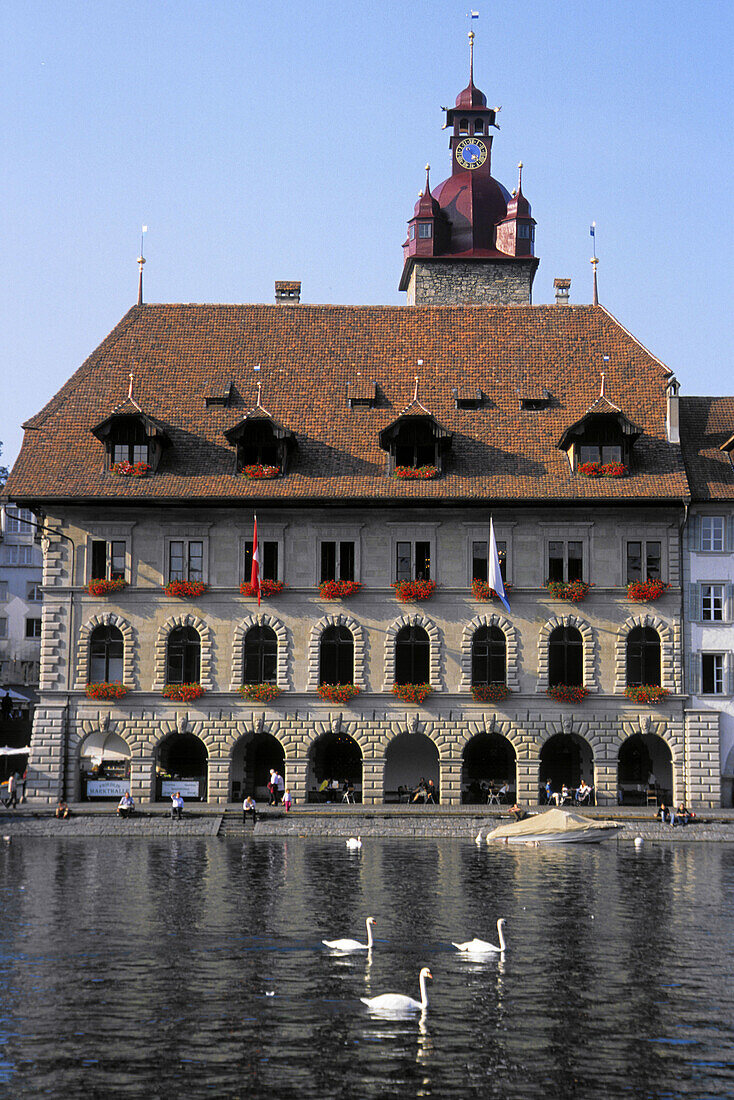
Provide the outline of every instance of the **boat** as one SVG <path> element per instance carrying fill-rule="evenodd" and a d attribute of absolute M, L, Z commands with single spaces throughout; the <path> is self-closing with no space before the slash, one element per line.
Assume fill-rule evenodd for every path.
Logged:
<path fill-rule="evenodd" d="M 492 842 L 543 844 L 596 843 L 615 835 L 624 825 L 608 821 L 600 821 L 575 813 L 555 808 L 546 811 L 513 823 L 500 826 L 488 834 L 486 838 L 488 844 Z"/>

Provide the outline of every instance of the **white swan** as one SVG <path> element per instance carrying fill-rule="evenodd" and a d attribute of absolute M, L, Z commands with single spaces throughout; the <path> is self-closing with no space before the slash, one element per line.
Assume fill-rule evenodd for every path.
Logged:
<path fill-rule="evenodd" d="M 486 941 L 476 939 L 462 943 L 451 944 L 461 952 L 469 954 L 477 954 L 493 952 L 499 952 L 503 953 L 506 949 L 506 943 L 503 930 L 505 923 L 505 918 L 499 918 L 497 922 L 497 927 L 500 946 L 498 947 Z"/>
<path fill-rule="evenodd" d="M 354 939 L 347 938 L 330 941 L 322 940 L 323 944 L 331 949 L 345 952 L 366 950 L 371 952 L 373 945 L 372 925 L 377 923 L 374 917 L 369 916 L 366 918 L 367 938 L 367 943 L 364 944 Z"/>
<path fill-rule="evenodd" d="M 384 994 L 371 998 L 360 998 L 360 1000 L 372 1010 L 377 1012 L 394 1013 L 420 1011 L 425 1011 L 428 1006 L 428 1001 L 426 987 L 426 979 L 433 977 L 428 967 L 422 967 L 419 976 L 419 981 L 421 1000 L 417 1001 L 407 996 L 396 994 Z"/>
<path fill-rule="evenodd" d="M 482 840 L 482 830 L 480 829 L 476 837 L 475 838 L 475 844 L 479 846 L 481 844 Z"/>
<path fill-rule="evenodd" d="M 360 849 L 362 846 L 361 836 L 357 837 L 358 838 L 352 837 L 348 838 L 346 842 L 347 848 L 352 849 Z"/>

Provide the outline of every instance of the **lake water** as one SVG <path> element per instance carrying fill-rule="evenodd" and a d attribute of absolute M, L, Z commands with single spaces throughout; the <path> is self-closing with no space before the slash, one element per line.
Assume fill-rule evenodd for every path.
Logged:
<path fill-rule="evenodd" d="M 460 841 L 365 840 L 361 851 L 351 852 L 339 840 L 16 840 L 0 846 L 0 1097 L 286 1097 L 313 1098 L 452 1097 L 731 1097 L 734 1093 L 734 847 L 726 845 L 608 845 L 555 849 L 490 850 Z M 426 1017 L 392 1020 L 372 1017 L 359 998 L 393 991 L 418 997 L 418 971 L 426 964 L 433 974 Z M 504 959 L 466 960 L 450 943 L 479 936 L 496 943 L 496 918 L 505 916 L 508 947 Z M 364 937 L 366 915 L 378 918 L 372 955 L 335 956 L 320 944 L 321 938 Z"/>

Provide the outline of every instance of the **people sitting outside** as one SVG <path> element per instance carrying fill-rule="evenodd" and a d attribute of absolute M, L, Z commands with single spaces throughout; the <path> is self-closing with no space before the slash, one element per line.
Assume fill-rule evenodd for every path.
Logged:
<path fill-rule="evenodd" d="M 675 816 L 673 811 L 667 807 L 665 803 L 661 803 L 655 816 L 659 818 L 662 823 L 668 822 L 669 824 L 673 825 L 675 820 Z"/>
<path fill-rule="evenodd" d="M 510 808 L 509 812 L 510 816 L 517 822 L 522 821 L 528 817 L 527 813 L 517 802 Z"/>
<path fill-rule="evenodd" d="M 576 801 L 579 805 L 585 802 L 590 802 L 590 797 L 592 788 L 586 783 L 585 779 L 582 779 L 576 793 Z"/>
<path fill-rule="evenodd" d="M 55 809 L 55 817 L 59 819 L 68 819 L 70 816 L 70 811 L 68 806 L 65 801 L 59 799 L 59 800 Z"/>
<path fill-rule="evenodd" d="M 350 780 L 345 780 L 343 788 L 342 801 L 348 803 L 355 803 L 355 792 L 354 783 Z"/>
<path fill-rule="evenodd" d="M 694 812 L 681 803 L 674 812 L 674 820 L 670 823 L 672 824 L 684 826 L 696 820 L 696 816 Z"/>
<path fill-rule="evenodd" d="M 556 803 L 562 805 L 571 800 L 572 793 L 569 787 L 564 783 L 562 786 L 560 796 L 560 803 Z"/>
<path fill-rule="evenodd" d="M 417 786 L 413 791 L 412 802 L 422 801 L 425 803 L 427 799 L 427 782 L 422 776 Z"/>
<path fill-rule="evenodd" d="M 435 785 L 432 779 L 428 779 L 426 786 L 426 791 L 425 802 L 428 803 L 437 804 L 437 794 Z"/>
<path fill-rule="evenodd" d="M 133 814 L 135 809 L 134 802 L 129 791 L 128 791 L 123 794 L 117 806 L 117 814 L 122 818 L 127 818 Z"/>
<path fill-rule="evenodd" d="M 497 798 L 500 803 L 509 797 L 509 785 L 507 781 L 504 781 L 497 792 Z"/>
<path fill-rule="evenodd" d="M 181 820 L 183 811 L 184 801 L 180 793 L 177 790 L 171 797 L 171 818 Z"/>
<path fill-rule="evenodd" d="M 244 799 L 242 808 L 243 810 L 243 824 L 245 824 L 247 819 L 247 815 L 251 814 L 254 826 L 256 824 L 257 818 L 256 803 L 253 797 L 248 794 Z"/>

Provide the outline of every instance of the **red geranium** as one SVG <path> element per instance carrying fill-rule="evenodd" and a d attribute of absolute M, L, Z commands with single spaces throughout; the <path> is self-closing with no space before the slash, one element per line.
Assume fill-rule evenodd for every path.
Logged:
<path fill-rule="evenodd" d="M 568 600 L 572 602 L 579 602 L 584 600 L 593 584 L 578 580 L 568 582 L 555 582 L 547 581 L 545 586 L 553 598 Z"/>
<path fill-rule="evenodd" d="M 95 699 L 116 699 L 124 697 L 128 693 L 129 688 L 123 684 L 118 682 L 103 682 L 99 683 L 90 683 L 86 685 L 86 693 L 87 697 Z"/>
<path fill-rule="evenodd" d="M 392 693 L 405 702 L 416 704 L 422 704 L 431 693 L 433 689 L 429 683 L 416 684 L 397 684 L 393 684 Z"/>
<path fill-rule="evenodd" d="M 169 582 L 164 588 L 166 596 L 178 598 L 197 598 L 202 595 L 207 591 L 208 587 L 204 582 L 198 582 L 181 580 Z"/>
<path fill-rule="evenodd" d="M 322 581 L 319 587 L 319 591 L 321 598 L 330 600 L 346 598 L 359 592 L 361 586 L 361 582 L 338 580 Z"/>
<path fill-rule="evenodd" d="M 90 580 L 88 587 L 88 591 L 91 595 L 100 596 L 105 596 L 123 589 L 126 585 L 126 581 L 122 578 L 113 579 L 99 578 Z"/>
<path fill-rule="evenodd" d="M 165 686 L 162 693 L 164 697 L 172 700 L 186 702 L 191 702 L 201 697 L 205 693 L 205 689 L 200 683 L 187 683 L 183 684 L 170 684 Z"/>
<path fill-rule="evenodd" d="M 318 693 L 321 698 L 332 702 L 347 703 L 359 694 L 360 688 L 351 682 L 346 684 L 321 684 L 318 688 Z"/>
<path fill-rule="evenodd" d="M 627 595 L 630 600 L 640 602 L 655 600 L 662 596 L 668 588 L 668 584 L 658 579 L 648 579 L 646 582 L 630 582 L 627 587 Z"/>
<path fill-rule="evenodd" d="M 397 466 L 394 470 L 392 476 L 397 479 L 408 480 L 426 480 L 436 478 L 439 472 L 438 467 L 431 465 L 424 465 L 419 467 Z"/>
<path fill-rule="evenodd" d="M 511 691 L 505 683 L 497 682 L 493 683 L 471 685 L 471 692 L 474 699 L 481 702 L 499 702 L 505 700 Z"/>
<path fill-rule="evenodd" d="M 488 601 L 496 598 L 496 593 L 489 585 L 487 581 L 483 581 L 475 577 L 472 581 L 472 590 L 474 598 L 481 601 Z M 508 583 L 504 585 L 505 594 L 511 593 L 513 586 Z"/>
<path fill-rule="evenodd" d="M 663 701 L 669 694 L 668 690 L 658 685 L 628 685 L 625 689 L 625 695 L 631 699 L 638 703 L 656 705 Z"/>
<path fill-rule="evenodd" d="M 121 461 L 123 462 L 114 463 L 111 468 L 112 473 L 119 476 L 130 477 L 136 477 L 138 478 L 147 476 L 151 470 L 151 466 L 145 462 L 130 463 L 129 461 Z"/>
<path fill-rule="evenodd" d="M 255 464 L 257 465 L 249 465 L 244 467 L 241 472 L 242 476 L 251 479 L 272 479 L 277 477 L 280 473 L 280 466 L 274 466 Z"/>
<path fill-rule="evenodd" d="M 261 683 L 259 684 L 244 684 L 238 689 L 241 695 L 251 701 L 265 703 L 275 700 L 281 694 L 282 689 L 276 685 L 271 683 Z"/>
<path fill-rule="evenodd" d="M 401 581 L 393 582 L 392 587 L 395 589 L 397 601 L 404 602 L 426 600 L 431 598 L 435 590 L 436 586 L 435 582 L 428 580 L 414 580 L 412 581 Z"/>
<path fill-rule="evenodd" d="M 589 694 L 588 689 L 582 686 L 574 685 L 557 684 L 547 689 L 547 694 L 552 698 L 558 701 L 577 703 L 582 702 Z"/>
<path fill-rule="evenodd" d="M 261 579 L 260 584 L 261 595 L 265 597 L 270 597 L 280 594 L 286 586 L 280 581 Z M 257 594 L 250 581 L 243 581 L 240 586 L 240 591 L 242 595 L 250 597 L 256 596 Z"/>

